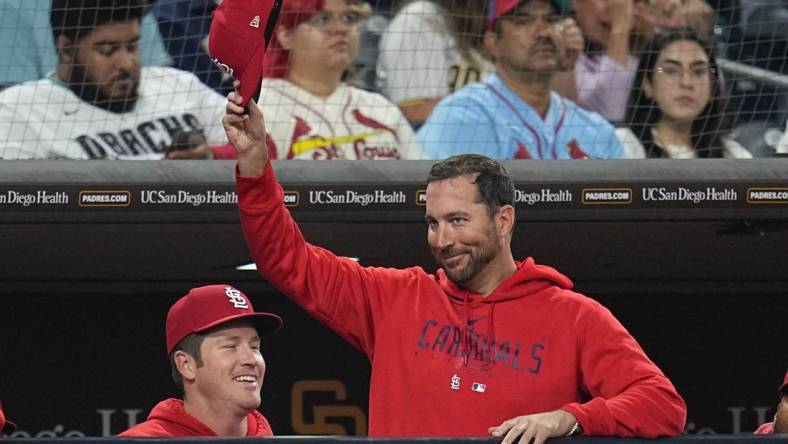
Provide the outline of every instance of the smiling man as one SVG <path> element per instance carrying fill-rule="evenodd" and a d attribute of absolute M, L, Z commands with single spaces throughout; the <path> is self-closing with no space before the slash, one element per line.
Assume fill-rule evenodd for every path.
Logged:
<path fill-rule="evenodd" d="M 255 312 L 250 301 L 243 293 L 229 285 L 211 285 L 193 289 L 173 305 L 169 311 L 166 323 L 167 350 L 171 361 L 173 379 L 183 393 L 183 399 L 167 399 L 156 405 L 146 421 L 118 435 L 125 437 L 250 436 L 272 436 L 272 431 L 266 418 L 256 410 L 261 404 L 260 392 L 266 368 L 261 351 L 261 336 L 277 330 L 283 324 L 279 317 L 269 313 Z"/>
<path fill-rule="evenodd" d="M 439 159 L 463 153 L 476 153 L 499 159 L 558 159 L 619 158 L 624 154 L 611 125 L 601 115 L 584 110 L 550 89 L 551 79 L 561 68 L 560 61 L 564 55 L 563 38 L 560 34 L 564 20 L 549 0 L 496 0 L 491 2 L 490 14 L 484 40 L 485 47 L 494 59 L 496 72 L 485 81 L 469 85 L 442 99 L 417 134 L 418 140 L 428 158 Z"/>
<path fill-rule="evenodd" d="M 242 227 L 259 272 L 274 286 L 362 352 L 372 361 L 369 401 L 369 436 L 483 436 L 504 437 L 502 444 L 544 442 L 547 438 L 575 434 L 638 437 L 677 436 L 684 428 L 687 407 L 671 383 L 609 311 L 592 299 L 572 291 L 572 280 L 549 267 L 537 264 L 533 258 L 515 261 L 510 247 L 515 223 L 514 184 L 504 166 L 481 155 L 458 155 L 433 165 L 426 184 L 426 238 L 439 267 L 434 274 L 417 267 L 402 269 L 366 267 L 306 242 L 283 202 L 283 192 L 270 165 L 262 115 L 254 105 L 246 115 L 242 96 L 230 92 L 224 124 L 229 140 L 238 153 L 237 184 Z"/>

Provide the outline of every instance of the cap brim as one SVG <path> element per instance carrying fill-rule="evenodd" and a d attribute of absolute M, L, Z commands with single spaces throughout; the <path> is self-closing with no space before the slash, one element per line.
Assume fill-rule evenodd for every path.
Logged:
<path fill-rule="evenodd" d="M 247 107 L 251 99 L 258 103 L 261 89 L 263 66 L 263 58 L 265 51 L 265 44 L 258 45 L 254 55 L 251 59 L 250 63 L 239 80 L 241 81 L 239 92 L 243 99 L 242 107 Z"/>
<path fill-rule="evenodd" d="M 279 330 L 282 326 L 283 322 L 281 318 L 275 314 L 262 312 L 253 313 L 231 316 L 219 319 L 195 331 L 196 334 L 213 328 L 225 323 L 237 320 L 247 320 L 251 321 L 260 336 L 263 336 L 272 334 Z"/>

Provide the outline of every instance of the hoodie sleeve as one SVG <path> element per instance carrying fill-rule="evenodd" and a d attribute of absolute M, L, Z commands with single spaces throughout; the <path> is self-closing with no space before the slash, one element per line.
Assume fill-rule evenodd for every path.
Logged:
<path fill-rule="evenodd" d="M 253 178 L 236 176 L 242 230 L 259 271 L 269 282 L 316 318 L 370 357 L 374 349 L 375 334 L 374 329 L 375 319 L 383 314 L 383 300 L 388 296 L 395 295 L 414 275 L 406 270 L 363 267 L 348 258 L 338 257 L 329 251 L 306 242 L 296 223 L 283 203 L 284 193 L 274 176 L 273 169 L 269 163 L 262 176 Z"/>
<path fill-rule="evenodd" d="M 636 341 L 614 316 L 603 306 L 597 305 L 585 318 L 581 326 L 582 331 L 578 341 L 578 348 L 582 386 L 592 396 L 588 402 L 567 404 L 562 408 L 575 416 L 582 427 L 584 435 L 652 438 L 678 435 L 683 431 L 686 421 L 686 404 L 669 380 L 648 357 Z"/>

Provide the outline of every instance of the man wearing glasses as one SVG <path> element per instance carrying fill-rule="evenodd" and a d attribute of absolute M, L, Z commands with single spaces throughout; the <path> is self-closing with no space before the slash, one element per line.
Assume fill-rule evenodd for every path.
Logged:
<path fill-rule="evenodd" d="M 476 153 L 499 159 L 555 159 L 620 158 L 624 154 L 612 127 L 602 116 L 582 109 L 572 102 L 550 90 L 551 79 L 559 67 L 563 49 L 563 40 L 559 35 L 563 20 L 551 3 L 545 0 L 500 0 L 492 6 L 484 39 L 485 46 L 495 60 L 496 72 L 487 81 L 471 85 L 448 96 L 440 102 L 418 134 L 418 138 L 427 156 L 436 160 L 463 153 Z"/>

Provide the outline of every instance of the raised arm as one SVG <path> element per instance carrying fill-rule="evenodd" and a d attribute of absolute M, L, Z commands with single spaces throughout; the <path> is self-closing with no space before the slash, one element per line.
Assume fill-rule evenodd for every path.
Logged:
<path fill-rule="evenodd" d="M 228 96 L 226 111 L 222 121 L 228 140 L 237 152 L 238 162 L 238 171 L 241 176 L 248 177 L 258 177 L 262 175 L 269 159 L 266 142 L 264 119 L 261 111 L 254 101 L 250 101 L 246 108 L 242 107 L 243 99 L 239 93 L 231 92 Z M 236 81 L 235 86 L 239 86 L 240 82 Z"/>
<path fill-rule="evenodd" d="M 259 271 L 270 283 L 316 318 L 370 357 L 375 349 L 375 328 L 378 321 L 386 316 L 386 302 L 394 297 L 407 296 L 402 289 L 417 275 L 413 271 L 363 267 L 348 258 L 339 257 L 327 250 L 307 243 L 283 202 L 284 192 L 276 180 L 266 147 L 263 116 L 254 102 L 249 102 L 249 111 L 246 115 L 241 100 L 237 93 L 230 93 L 223 123 L 229 140 L 238 155 L 237 191 L 242 228 L 248 245 Z"/>

